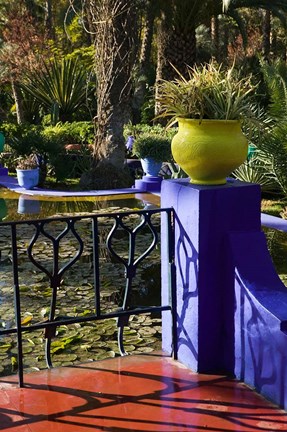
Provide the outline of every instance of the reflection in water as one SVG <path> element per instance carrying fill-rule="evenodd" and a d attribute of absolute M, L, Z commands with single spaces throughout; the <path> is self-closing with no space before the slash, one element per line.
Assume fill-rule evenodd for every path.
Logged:
<path fill-rule="evenodd" d="M 41 209 L 41 205 L 39 200 L 35 197 L 23 194 L 19 197 L 18 204 L 18 213 L 21 214 L 39 214 Z"/>
<path fill-rule="evenodd" d="M 0 190 L 0 221 L 6 222 L 33 219 L 41 219 L 56 216 L 66 216 L 78 214 L 83 214 L 119 211 L 121 210 L 150 208 L 151 204 L 153 208 L 159 206 L 160 199 L 156 196 L 150 195 L 150 202 L 148 194 L 136 194 L 138 195 L 131 194 L 107 196 L 71 197 L 48 197 L 25 194 L 20 195 L 10 191 L 4 190 Z"/>
<path fill-rule="evenodd" d="M 107 238 L 115 221 L 102 213 L 142 208 L 147 204 L 131 195 L 122 199 L 109 199 L 99 200 L 95 197 L 88 200 L 53 201 L 40 199 L 40 213 L 32 216 L 18 213 L 20 197 L 15 195 L 12 200 L 7 198 L 8 216 L 0 225 L 0 246 L 1 256 L 0 267 L 2 287 L 0 283 L 0 324 L 4 329 L 14 326 L 13 289 L 14 285 L 11 261 L 11 242 L 10 229 L 5 226 L 5 222 L 10 221 L 14 218 L 30 220 L 54 214 L 91 211 L 98 214 L 97 223 L 98 232 L 97 239 L 98 249 L 96 253 L 100 269 L 97 273 L 101 287 L 100 297 L 103 312 L 118 310 L 123 302 L 123 296 L 126 285 L 126 274 L 123 264 L 107 250 Z M 84 323 L 79 326 L 58 326 L 58 338 L 52 341 L 52 353 L 55 366 L 71 365 L 75 362 L 82 363 L 118 355 L 118 346 L 116 341 L 117 325 L 115 319 L 103 322 Z M 93 313 L 96 303 L 94 287 L 95 249 L 91 218 L 89 217 L 76 223 L 76 230 L 84 242 L 83 259 L 68 270 L 58 290 L 57 315 L 68 316 L 82 315 L 87 316 Z M 27 248 L 35 231 L 35 225 L 28 223 L 17 226 L 17 247 L 19 270 L 19 278 L 22 318 L 24 323 L 36 323 L 47 319 L 51 305 L 51 285 L 46 274 L 39 272 L 31 263 L 27 255 Z M 160 303 L 160 247 L 156 247 L 138 268 L 137 273 L 133 279 L 133 288 L 130 298 L 131 305 L 149 306 Z M 159 349 L 161 342 L 161 321 L 158 313 L 131 318 L 125 347 L 128 352 L 135 351 L 141 353 Z M 42 331 L 36 331 L 29 334 L 29 338 L 23 338 L 26 370 L 46 368 Z M 33 247 L 32 253 L 35 260 L 50 271 L 54 271 L 54 248 L 50 238 L 42 231 Z M 11 358 L 15 356 L 15 337 L 12 335 L 1 338 L 2 349 L 0 367 L 0 375 L 8 375 L 16 371 L 11 368 Z M 64 266 L 74 255 L 78 249 L 78 241 L 70 230 L 59 242 L 59 268 Z M 129 232 L 120 228 L 113 234 L 113 248 L 119 257 L 129 257 Z M 134 252 L 136 257 L 141 256 L 151 242 L 153 236 L 149 227 L 143 227 L 137 234 L 137 244 Z M 64 222 L 49 222 L 45 227 L 54 240 L 66 226 Z M 124 225 L 130 229 L 135 228 L 141 221 L 141 216 L 137 215 L 130 219 L 123 217 Z M 159 234 L 160 228 L 160 215 L 154 215 L 151 220 Z M 32 201 L 29 195 L 25 194 L 23 201 Z"/>
<path fill-rule="evenodd" d="M 7 213 L 7 207 L 6 202 L 4 198 L 0 198 L 0 221 L 4 219 L 6 217 Z"/>

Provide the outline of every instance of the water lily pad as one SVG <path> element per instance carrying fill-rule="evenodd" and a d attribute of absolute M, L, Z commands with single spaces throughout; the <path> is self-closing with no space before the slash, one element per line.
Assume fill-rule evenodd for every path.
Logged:
<path fill-rule="evenodd" d="M 153 327 L 147 326 L 145 327 L 143 327 L 139 328 L 138 332 L 139 332 L 141 336 L 146 337 L 144 336 L 148 336 L 148 337 L 155 334 L 156 332 L 156 331 Z"/>
<path fill-rule="evenodd" d="M 137 350 L 139 352 L 146 353 L 150 353 L 154 351 L 154 348 L 146 346 L 141 346 L 143 347 L 138 347 Z"/>
<path fill-rule="evenodd" d="M 2 352 L 6 352 L 11 349 L 12 345 L 10 344 L 0 344 L 0 353 Z"/>
<path fill-rule="evenodd" d="M 59 361 L 71 361 L 71 362 L 76 360 L 77 359 L 77 355 L 76 354 L 62 353 L 60 354 L 55 354 L 55 356 L 53 356 L 53 359 L 58 362 Z"/>
<path fill-rule="evenodd" d="M 116 354 L 115 353 L 114 351 L 107 351 L 103 353 L 96 356 L 96 360 L 103 360 L 109 358 L 114 358 Z"/>

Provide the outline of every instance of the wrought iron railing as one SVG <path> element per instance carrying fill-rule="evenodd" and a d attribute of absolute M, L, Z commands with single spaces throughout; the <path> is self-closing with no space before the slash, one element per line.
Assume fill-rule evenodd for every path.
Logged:
<path fill-rule="evenodd" d="M 155 209 L 113 213 L 90 214 L 84 216 L 58 217 L 47 219 L 0 223 L 0 236 L 3 229 L 8 230 L 11 241 L 11 256 L 13 276 L 15 318 L 13 324 L 0 330 L 0 337 L 5 335 L 16 334 L 17 338 L 17 355 L 19 383 L 21 388 L 24 384 L 23 345 L 23 333 L 43 329 L 45 337 L 45 354 L 47 366 L 52 368 L 51 343 L 56 334 L 56 329 L 61 325 L 65 325 L 117 318 L 119 353 L 126 356 L 124 341 L 124 327 L 128 325 L 130 316 L 145 313 L 171 311 L 173 326 L 173 346 L 176 347 L 176 330 L 175 303 L 176 299 L 174 283 L 174 248 L 173 215 L 172 209 Z M 166 244 L 168 248 L 168 257 L 170 273 L 170 303 L 144 306 L 134 305 L 132 299 L 133 285 L 138 269 L 142 262 L 150 257 L 152 252 L 159 244 L 160 239 L 159 226 L 161 217 L 167 217 L 168 225 Z M 85 253 L 86 246 L 81 233 L 83 224 L 89 227 L 90 237 L 90 252 L 89 257 L 93 283 L 94 303 L 93 313 L 87 315 L 73 316 L 61 316 L 57 311 L 60 301 L 58 294 L 64 276 L 72 267 L 80 262 Z M 27 325 L 23 324 L 23 318 L 19 275 L 23 254 L 37 272 L 43 273 L 49 282 L 51 293 L 49 315 L 44 321 L 32 322 Z M 102 307 L 101 288 L 101 247 L 104 240 L 106 253 L 116 262 L 121 264 L 124 270 L 124 277 L 125 283 L 122 289 L 120 306 L 113 310 L 104 311 Z M 73 246 L 68 248 L 69 258 L 62 264 L 63 241 L 68 237 L 72 240 Z M 45 257 L 45 250 L 40 259 L 35 251 L 37 245 L 40 241 L 49 246 L 49 254 Z M 123 243 L 127 246 L 124 251 L 117 246 Z M 140 237 L 141 248 L 138 246 Z M 176 357 L 175 347 L 174 356 Z"/>

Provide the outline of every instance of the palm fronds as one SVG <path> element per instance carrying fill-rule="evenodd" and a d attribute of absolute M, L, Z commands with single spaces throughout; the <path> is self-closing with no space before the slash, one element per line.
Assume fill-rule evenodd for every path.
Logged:
<path fill-rule="evenodd" d="M 276 177 L 273 172 L 272 165 L 269 160 L 263 160 L 259 157 L 255 155 L 248 161 L 247 161 L 239 167 L 233 172 L 234 177 L 244 182 L 253 183 L 258 183 L 261 187 L 262 191 L 267 192 L 273 192 L 279 189 L 279 186 Z"/>

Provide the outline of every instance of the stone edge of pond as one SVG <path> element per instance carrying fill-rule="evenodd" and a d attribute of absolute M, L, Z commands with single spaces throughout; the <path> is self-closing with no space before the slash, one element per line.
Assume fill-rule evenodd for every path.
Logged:
<path fill-rule="evenodd" d="M 129 194 L 142 193 L 142 190 L 134 188 L 125 188 L 119 189 L 101 190 L 79 191 L 55 191 L 46 189 L 36 188 L 29 190 L 27 190 L 19 186 L 17 179 L 15 177 L 7 176 L 0 176 L 0 185 L 12 191 L 20 194 L 44 196 L 58 197 L 79 196 L 101 196 L 108 195 Z"/>

